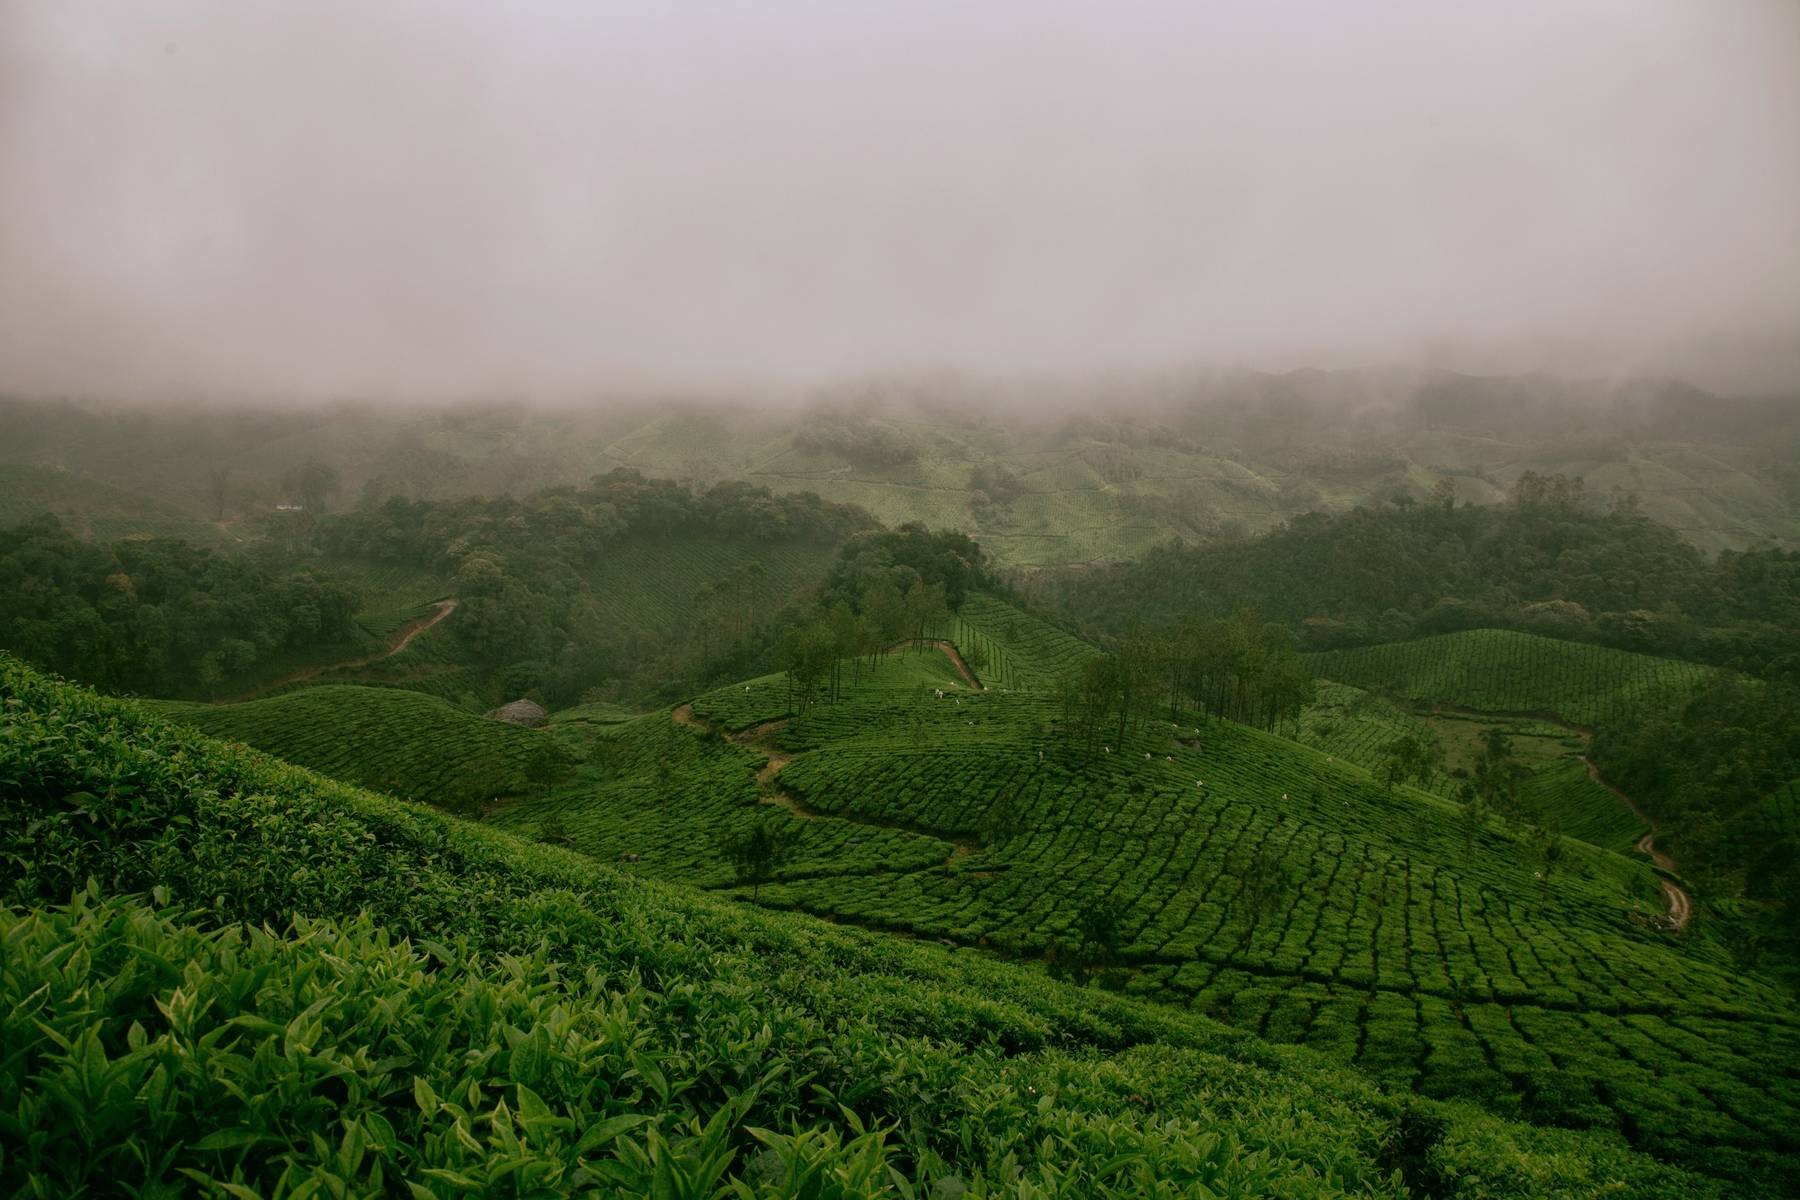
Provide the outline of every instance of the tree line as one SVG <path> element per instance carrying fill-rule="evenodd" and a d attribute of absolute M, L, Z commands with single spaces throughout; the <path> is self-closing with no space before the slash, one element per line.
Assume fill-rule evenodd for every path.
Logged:
<path fill-rule="evenodd" d="M 1173 722 L 1189 711 L 1274 731 L 1295 723 L 1316 692 L 1313 678 L 1301 663 L 1293 635 L 1285 625 L 1263 621 L 1253 610 L 1246 608 L 1224 619 L 1193 618 L 1158 630 L 1133 629 L 1059 679 L 1056 693 L 1062 728 L 1071 741 L 1092 751 L 1123 745 L 1132 728 L 1163 711 Z"/>
<path fill-rule="evenodd" d="M 1166 620 L 1198 608 L 1220 617 L 1244 602 L 1293 628 L 1306 650 L 1386 642 L 1471 628 L 1501 627 L 1722 665 L 1767 677 L 1800 678 L 1800 552 L 1779 549 L 1703 554 L 1674 530 L 1642 515 L 1631 497 L 1593 498 L 1577 478 L 1525 472 L 1508 503 L 1485 506 L 1456 504 L 1453 487 L 1440 487 L 1423 503 L 1403 496 L 1388 504 L 1333 514 L 1313 511 L 1257 538 L 1165 545 L 1133 563 L 1038 574 L 1026 585 L 1035 601 L 1091 635 L 1120 633 L 1133 622 Z"/>
<path fill-rule="evenodd" d="M 45 515 L 0 531 L 0 643 L 36 665 L 108 690 L 173 697 L 212 698 L 226 683 L 249 678 L 275 657 L 324 645 L 342 645 L 368 639 L 352 620 L 359 603 L 354 589 L 327 571 L 309 568 L 279 571 L 246 555 L 195 547 L 178 539 L 122 540 L 105 545 L 76 538 L 52 516 Z"/>

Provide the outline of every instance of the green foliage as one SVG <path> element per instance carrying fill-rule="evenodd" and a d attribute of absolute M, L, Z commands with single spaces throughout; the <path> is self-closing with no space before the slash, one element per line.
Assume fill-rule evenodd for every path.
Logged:
<path fill-rule="evenodd" d="M 1124 998 L 1071 991 L 1001 964 L 744 911 L 615 876 L 587 860 L 393 803 L 167 726 L 0 661 L 5 702 L 0 752 L 0 843 L 8 908 L 0 911 L 0 1183 L 10 1192 L 59 1196 L 94 1187 L 147 1194 L 377 1193 L 406 1186 L 413 1196 L 556 1193 L 779 1196 L 1142 1195 L 1173 1185 L 1250 1196 L 1400 1195 L 1393 1172 L 1435 1171 L 1467 1195 L 1714 1195 L 1719 1185 L 1658 1166 L 1607 1138 L 1532 1129 L 1420 1100 L 1401 1107 L 1348 1072 L 1226 1032 L 1198 1017 Z M 157 910 L 115 894 L 155 891 Z"/>
<path fill-rule="evenodd" d="M 1494 712 L 1542 712 L 1581 726 L 1641 716 L 1660 708 L 1678 705 L 1684 697 L 1705 684 L 1717 672 L 1691 663 L 1501 630 L 1484 629 L 1376 646 L 1308 654 L 1303 660 L 1315 674 L 1352 685 L 1382 690 L 1410 700 L 1441 703 Z"/>
<path fill-rule="evenodd" d="M 834 547 L 847 533 L 870 523 L 866 513 L 806 495 L 782 497 L 743 483 L 722 483 L 699 493 L 673 481 L 647 479 L 636 471 L 614 470 L 579 488 L 553 488 L 526 496 L 436 501 L 394 499 L 323 522 L 316 536 L 331 561 L 355 564 L 360 569 L 404 567 L 441 576 L 463 605 L 448 631 L 454 651 L 449 660 L 507 680 L 503 692 L 532 692 L 554 705 L 606 695 L 676 695 L 693 684 L 766 667 L 766 648 L 785 608 L 815 583 Z"/>
<path fill-rule="evenodd" d="M 329 574 L 309 569 L 275 574 L 242 555 L 194 547 L 177 540 L 119 541 L 107 547 L 75 538 L 51 516 L 0 531 L 0 644 L 41 666 L 112 689 L 178 696 L 212 696 L 224 685 L 254 677 L 287 653 L 321 646 L 356 646 L 362 636 L 350 619 L 357 605 L 354 592 Z"/>
<path fill-rule="evenodd" d="M 792 826 L 766 817 L 739 833 L 725 835 L 720 844 L 721 853 L 732 866 L 739 885 L 752 884 L 754 900 L 761 886 L 790 860 L 797 837 Z"/>
<path fill-rule="evenodd" d="M 1502 627 L 1760 671 L 1798 650 L 1800 554 L 1784 550 L 1725 552 L 1710 561 L 1673 529 L 1625 509 L 1601 513 L 1578 503 L 1580 479 L 1525 473 L 1524 504 L 1361 508 L 1333 515 L 1312 511 L 1255 540 L 1164 546 L 1133 563 L 1039 577 L 1034 584 L 1047 602 L 1083 628 L 1119 631 L 1132 621 L 1169 620 L 1198 610 L 1219 616 L 1247 603 L 1301 631 L 1310 649 L 1329 649 L 1486 627 Z"/>
<path fill-rule="evenodd" d="M 438 699 L 397 689 L 325 685 L 236 704 L 171 704 L 159 706 L 173 718 L 221 738 L 242 742 L 335 778 L 397 796 L 465 812 L 482 810 L 496 799 L 545 788 L 566 777 L 574 756 L 553 734 L 471 715 Z"/>
<path fill-rule="evenodd" d="M 938 589 L 936 605 L 920 608 L 916 602 L 906 610 L 903 636 L 921 636 L 947 615 L 942 608 L 958 609 L 970 592 L 991 585 L 993 578 L 980 546 L 965 534 L 952 530 L 930 531 L 922 524 L 905 524 L 894 530 L 866 533 L 845 543 L 822 588 L 826 605 L 842 600 L 859 612 L 863 610 L 865 596 L 884 583 L 892 584 L 903 598 L 914 596 L 917 588 Z"/>

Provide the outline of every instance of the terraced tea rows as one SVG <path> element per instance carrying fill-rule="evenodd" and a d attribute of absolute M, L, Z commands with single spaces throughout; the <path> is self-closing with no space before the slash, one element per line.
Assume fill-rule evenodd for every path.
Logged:
<path fill-rule="evenodd" d="M 1317 682 L 1315 703 L 1305 708 L 1294 740 L 1370 771 L 1376 770 L 1385 756 L 1388 744 L 1407 735 L 1428 743 L 1435 737 L 1428 724 L 1377 693 L 1327 680 Z M 1425 786 L 1435 794 L 1446 796 L 1453 794 L 1455 781 L 1440 772 Z"/>
<path fill-rule="evenodd" d="M 1435 1180 L 1434 1195 L 1507 1197 L 1628 1195 L 1667 1200 L 1780 1193 L 1780 1175 L 1722 1180 L 1663 1169 L 1609 1137 L 1531 1128 L 1454 1106 L 1382 1094 L 1354 1073 L 1235 1034 L 1191 1013 L 1055 985 L 989 958 L 868 937 L 624 878 L 590 861 L 359 791 L 143 718 L 136 709 L 45 681 L 0 658 L 0 855 L 19 869 L 1 875 L 0 939 L 9 949 L 0 981 L 0 1189 L 12 1194 L 387 1194 L 401 1178 L 419 1195 L 581 1190 L 670 1195 L 683 1179 L 736 1194 L 836 1195 L 1137 1196 L 1181 1188 L 1221 1195 L 1402 1197 Z"/>
<path fill-rule="evenodd" d="M 1680 1162 L 1736 1155 L 1765 1167 L 1792 1147 L 1787 1122 L 1800 1121 L 1800 1086 L 1787 1065 L 1800 1050 L 1800 1024 L 1778 992 L 1739 977 L 1702 945 L 1680 947 L 1633 922 L 1662 904 L 1643 861 L 1571 843 L 1547 880 L 1527 831 L 1478 830 L 1467 853 L 1456 806 L 1403 787 L 1387 793 L 1360 768 L 1287 741 L 1224 723 L 1156 723 L 1090 760 L 1055 731 L 1055 704 L 1030 690 L 969 692 L 929 656 L 897 655 L 837 703 L 819 705 L 774 732 L 786 761 L 776 782 L 808 810 L 881 827 L 928 831 L 975 846 L 974 853 L 910 871 L 899 861 L 762 888 L 759 902 L 1033 960 L 1064 957 L 1083 946 L 1086 914 L 1111 909 L 1129 991 L 1209 1013 L 1273 1039 L 1308 1044 L 1401 1088 L 1470 1099 L 1544 1123 L 1607 1127 Z M 1568 833 L 1619 845 L 1631 817 L 1571 759 L 1546 759 L 1532 799 L 1558 808 Z M 738 728 L 773 720 L 785 709 L 779 675 L 700 697 L 693 711 Z M 1260 859 L 1278 882 L 1260 899 L 1244 878 Z M 1550 735 L 1545 754 L 1566 753 Z"/>
<path fill-rule="evenodd" d="M 978 646 L 987 659 L 982 675 L 996 685 L 1011 688 L 1045 688 L 1096 652 L 1092 646 L 1040 619 L 987 594 L 979 593 L 969 596 L 953 620 L 952 636 L 965 648 Z"/>
<path fill-rule="evenodd" d="M 496 826 L 527 837 L 563 842 L 604 861 L 628 861 L 635 872 L 721 888 L 735 881 L 723 847 L 758 824 L 771 824 L 795 841 L 773 876 L 777 880 L 815 879 L 822 876 L 920 870 L 943 864 L 955 849 L 951 841 L 858 821 L 815 818 L 783 806 L 758 786 L 757 773 L 767 755 L 700 728 L 671 721 L 667 713 L 659 713 L 596 729 L 588 760 L 572 785 L 496 813 L 490 820 Z"/>
<path fill-rule="evenodd" d="M 1617 1127 L 1658 1152 L 1694 1162 L 1738 1146 L 1783 1147 L 1800 1112 L 1800 1087 L 1787 1069 L 1800 1049 L 1800 1028 L 1776 994 L 1639 931 L 1628 916 L 1660 908 L 1642 867 L 1597 851 L 1577 851 L 1545 881 L 1523 840 L 1484 829 L 1464 862 L 1451 812 L 1416 794 L 1387 796 L 1358 776 L 1247 729 L 1205 728 L 1196 750 L 1168 731 L 1090 765 L 1041 735 L 1042 762 L 989 694 L 936 710 L 922 749 L 883 726 L 798 756 L 779 778 L 812 809 L 987 840 L 988 848 L 943 870 L 868 878 L 853 875 L 764 890 L 763 902 L 1036 959 L 1081 943 L 1084 913 L 1116 909 L 1121 960 L 1135 968 L 1132 989 L 1218 1016 L 1268 1037 L 1315 1046 L 1394 1085 L 1441 1096 L 1464 1096 L 1544 1122 Z M 1260 908 L 1243 879 L 1257 856 L 1272 856 L 1283 884 Z M 1046 725 L 1048 713 L 1015 696 L 1027 728 Z M 1687 1052 L 1699 1028 L 1718 1057 Z M 811 743 L 802 718 L 784 743 Z M 1669 1106 L 1670 1083 L 1679 1083 L 1684 1117 Z"/>
<path fill-rule="evenodd" d="M 1586 761 L 1572 759 L 1527 777 L 1521 788 L 1521 804 L 1526 811 L 1540 814 L 1545 821 L 1554 819 L 1564 834 L 1623 852 L 1629 850 L 1646 831 L 1646 827 L 1611 791 L 1591 777 Z"/>
<path fill-rule="evenodd" d="M 1307 666 L 1318 676 L 1407 698 L 1497 712 L 1544 712 L 1574 724 L 1590 726 L 1631 717 L 1633 713 L 1672 706 L 1705 682 L 1714 669 L 1690 663 L 1505 630 L 1468 631 L 1397 643 L 1304 655 Z"/>
<path fill-rule="evenodd" d="M 152 702 L 168 716 L 220 738 L 241 742 L 341 780 L 402 797 L 460 810 L 483 807 L 498 798 L 534 788 L 526 776 L 534 758 L 553 742 L 548 733 L 481 718 L 433 697 L 398 689 L 324 684 L 242 703 L 218 705 Z"/>

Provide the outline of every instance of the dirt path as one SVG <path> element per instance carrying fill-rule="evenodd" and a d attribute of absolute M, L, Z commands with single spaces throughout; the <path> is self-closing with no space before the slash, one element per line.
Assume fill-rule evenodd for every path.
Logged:
<path fill-rule="evenodd" d="M 780 771 L 797 757 L 781 748 L 775 738 L 790 720 L 784 716 L 726 735 L 731 742 L 765 755 L 765 763 L 755 771 L 755 778 L 762 787 L 762 803 L 782 808 L 803 820 L 827 819 L 872 827 L 897 830 L 947 843 L 952 847 L 945 861 L 945 866 L 971 856 L 978 847 L 974 841 L 920 826 L 847 812 L 823 813 L 814 810 L 798 797 L 780 787 L 776 781 Z M 695 714 L 690 703 L 677 706 L 671 713 L 672 719 L 679 724 L 710 732 L 717 727 Z"/>
<path fill-rule="evenodd" d="M 954 645 L 950 641 L 939 639 L 905 639 L 889 647 L 888 654 L 907 647 L 921 646 L 939 649 L 944 653 L 972 690 L 984 690 L 982 684 L 974 673 L 967 665 Z"/>
<path fill-rule="evenodd" d="M 1677 869 L 1674 859 L 1654 848 L 1656 824 L 1621 790 L 1605 780 L 1591 759 L 1584 758 L 1589 778 L 1617 796 L 1647 828 L 1647 832 L 1634 844 L 1634 849 L 1650 858 L 1656 867 L 1666 872 L 1673 872 Z M 1692 913 L 1692 897 L 1682 888 L 1668 879 L 1659 877 L 1659 881 L 1668 900 L 1670 925 L 1678 932 L 1686 928 Z"/>
<path fill-rule="evenodd" d="M 295 672 L 240 695 L 216 701 L 216 703 L 235 703 L 247 700 L 293 683 L 303 682 L 332 671 L 352 669 L 393 657 L 404 651 L 416 637 L 449 617 L 458 607 L 459 601 L 454 597 L 436 602 L 434 614 L 409 623 L 398 632 L 383 651 L 355 659 L 314 666 Z"/>

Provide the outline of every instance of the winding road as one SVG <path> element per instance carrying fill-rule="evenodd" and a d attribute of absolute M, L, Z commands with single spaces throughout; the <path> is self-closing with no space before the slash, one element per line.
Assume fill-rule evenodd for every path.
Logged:
<path fill-rule="evenodd" d="M 1584 758 L 1590 780 L 1606 788 L 1622 801 L 1647 828 L 1646 832 L 1634 845 L 1634 849 L 1650 858 L 1656 867 L 1665 872 L 1674 872 L 1677 866 L 1671 857 L 1655 849 L 1654 844 L 1656 825 L 1635 803 L 1627 794 L 1605 780 L 1593 760 Z M 1687 891 L 1667 878 L 1658 877 L 1669 904 L 1669 918 L 1672 928 L 1677 931 L 1685 929 L 1692 915 L 1692 899 Z"/>
<path fill-rule="evenodd" d="M 332 671 L 355 668 L 394 657 L 404 651 L 416 637 L 449 617 L 458 607 L 459 601 L 454 597 L 435 602 L 435 613 L 410 622 L 395 634 L 384 650 L 360 658 L 308 667 L 264 684 L 246 693 L 217 701 L 219 703 L 235 703 L 247 700 L 292 683 L 303 682 Z"/>

